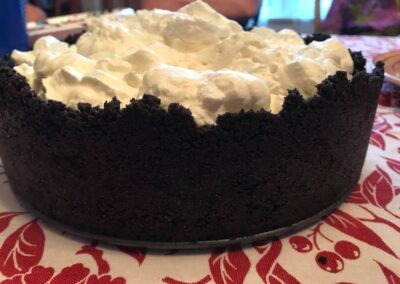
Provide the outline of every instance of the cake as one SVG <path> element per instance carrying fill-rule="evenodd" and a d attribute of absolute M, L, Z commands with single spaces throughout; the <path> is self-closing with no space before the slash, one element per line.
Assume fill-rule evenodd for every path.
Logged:
<path fill-rule="evenodd" d="M 360 53 L 351 52 L 337 40 L 318 35 L 306 38 L 306 44 L 294 31 L 286 30 L 277 33 L 263 27 L 246 33 L 235 23 L 221 16 L 201 1 L 197 1 L 176 12 L 156 11 L 139 11 L 136 15 L 122 19 L 109 16 L 93 20 L 75 45 L 69 45 L 49 37 L 38 40 L 30 53 L 15 52 L 0 62 L 0 154 L 12 188 L 19 198 L 41 215 L 76 231 L 109 238 L 157 243 L 192 243 L 216 240 L 234 240 L 290 226 L 323 212 L 342 200 L 357 183 L 364 161 L 383 77 L 383 65 L 379 62 L 372 73 L 365 72 L 365 60 Z"/>

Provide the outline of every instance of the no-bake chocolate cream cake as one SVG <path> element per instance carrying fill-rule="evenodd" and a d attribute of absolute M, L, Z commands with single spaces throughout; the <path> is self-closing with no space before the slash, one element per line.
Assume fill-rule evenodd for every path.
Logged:
<path fill-rule="evenodd" d="M 73 46 L 49 36 L 39 39 L 30 52 L 13 51 L 10 59 L 0 61 L 0 153 L 12 188 L 18 196 L 37 211 L 51 219 L 80 231 L 122 239 L 158 242 L 191 242 L 244 237 L 287 226 L 313 216 L 343 198 L 356 185 L 364 160 L 383 76 L 383 65 L 379 63 L 371 74 L 364 70 L 365 60 L 360 53 L 351 53 L 340 41 L 319 36 L 303 39 L 292 30 L 275 31 L 258 27 L 247 33 L 236 23 L 219 14 L 203 2 L 197 1 L 175 12 L 161 10 L 139 11 L 134 15 L 125 17 L 109 15 L 91 19 L 85 32 Z"/>

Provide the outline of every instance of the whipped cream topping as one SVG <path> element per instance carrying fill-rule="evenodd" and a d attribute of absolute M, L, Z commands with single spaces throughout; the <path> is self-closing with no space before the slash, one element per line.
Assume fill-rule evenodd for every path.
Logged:
<path fill-rule="evenodd" d="M 26 52 L 13 51 L 12 58 L 16 64 L 15 70 L 26 78 L 31 87 L 46 99 L 60 101 L 73 108 L 80 102 L 90 103 L 102 107 L 105 102 L 117 97 L 123 105 L 129 104 L 132 98 L 139 99 L 145 94 L 151 94 L 160 98 L 162 106 L 166 108 L 172 103 L 179 103 L 190 109 L 197 125 L 214 124 L 218 116 L 227 112 L 238 112 L 242 110 L 266 110 L 276 114 L 281 110 L 284 99 L 290 89 L 297 88 L 306 99 L 315 95 L 317 86 L 323 79 L 339 70 L 353 73 L 353 62 L 348 50 L 340 41 L 333 39 L 306 45 L 298 34 L 291 30 L 282 30 L 278 32 L 265 28 L 256 28 L 246 33 L 237 23 L 226 18 L 201 1 L 196 1 L 175 12 L 160 10 L 142 10 L 131 16 L 123 16 L 109 15 L 91 19 L 88 23 L 87 32 L 81 36 L 76 44 L 71 46 L 51 36 L 43 37 L 36 41 L 32 51 Z"/>

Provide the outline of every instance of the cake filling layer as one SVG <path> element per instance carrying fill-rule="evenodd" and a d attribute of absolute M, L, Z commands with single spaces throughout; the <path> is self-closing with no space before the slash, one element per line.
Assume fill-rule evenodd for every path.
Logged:
<path fill-rule="evenodd" d="M 141 10 L 130 16 L 107 15 L 89 20 L 87 31 L 81 36 L 76 44 L 71 46 L 50 36 L 41 38 L 35 43 L 32 51 L 26 52 L 13 51 L 12 57 L 16 65 L 15 70 L 26 78 L 31 87 L 46 99 L 60 101 L 75 109 L 80 102 L 102 107 L 104 102 L 116 97 L 126 106 L 132 98 L 140 99 L 145 93 L 160 97 L 162 106 L 166 108 L 172 103 L 179 103 L 191 110 L 197 125 L 214 124 L 218 116 L 224 113 L 263 109 L 277 114 L 280 110 L 284 99 L 290 89 L 298 89 L 306 99 L 315 95 L 317 86 L 322 80 L 340 70 L 353 74 L 353 62 L 347 47 L 336 39 L 329 39 L 323 42 L 313 42 L 307 46 L 297 33 L 291 30 L 282 30 L 278 32 L 265 28 L 256 28 L 249 32 L 244 31 L 237 23 L 226 18 L 201 1 L 196 1 L 175 12 L 160 10 Z"/>

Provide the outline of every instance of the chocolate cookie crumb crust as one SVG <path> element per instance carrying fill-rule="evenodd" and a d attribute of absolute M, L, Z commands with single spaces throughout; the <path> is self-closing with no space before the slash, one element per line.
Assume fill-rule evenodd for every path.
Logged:
<path fill-rule="evenodd" d="M 343 71 L 329 77 L 318 86 L 318 94 L 306 102 L 295 89 L 286 97 L 282 111 L 277 116 L 265 111 L 241 112 L 237 114 L 228 113 L 219 117 L 216 125 L 197 127 L 189 110 L 177 104 L 170 104 L 168 111 L 161 108 L 159 99 L 147 94 L 140 100 L 134 100 L 122 110 L 117 99 L 104 103 L 104 109 L 81 103 L 78 110 L 69 109 L 61 102 L 43 100 L 34 93 L 24 79 L 7 64 L 0 67 L 0 154 L 12 188 L 22 199 L 44 215 L 82 231 L 113 237 L 143 241 L 191 242 L 243 237 L 289 225 L 314 215 L 339 199 L 356 184 L 364 161 L 383 77 L 383 64 L 379 63 L 370 75 L 356 64 L 365 60 L 360 53 L 355 58 L 356 71 L 351 82 Z"/>

